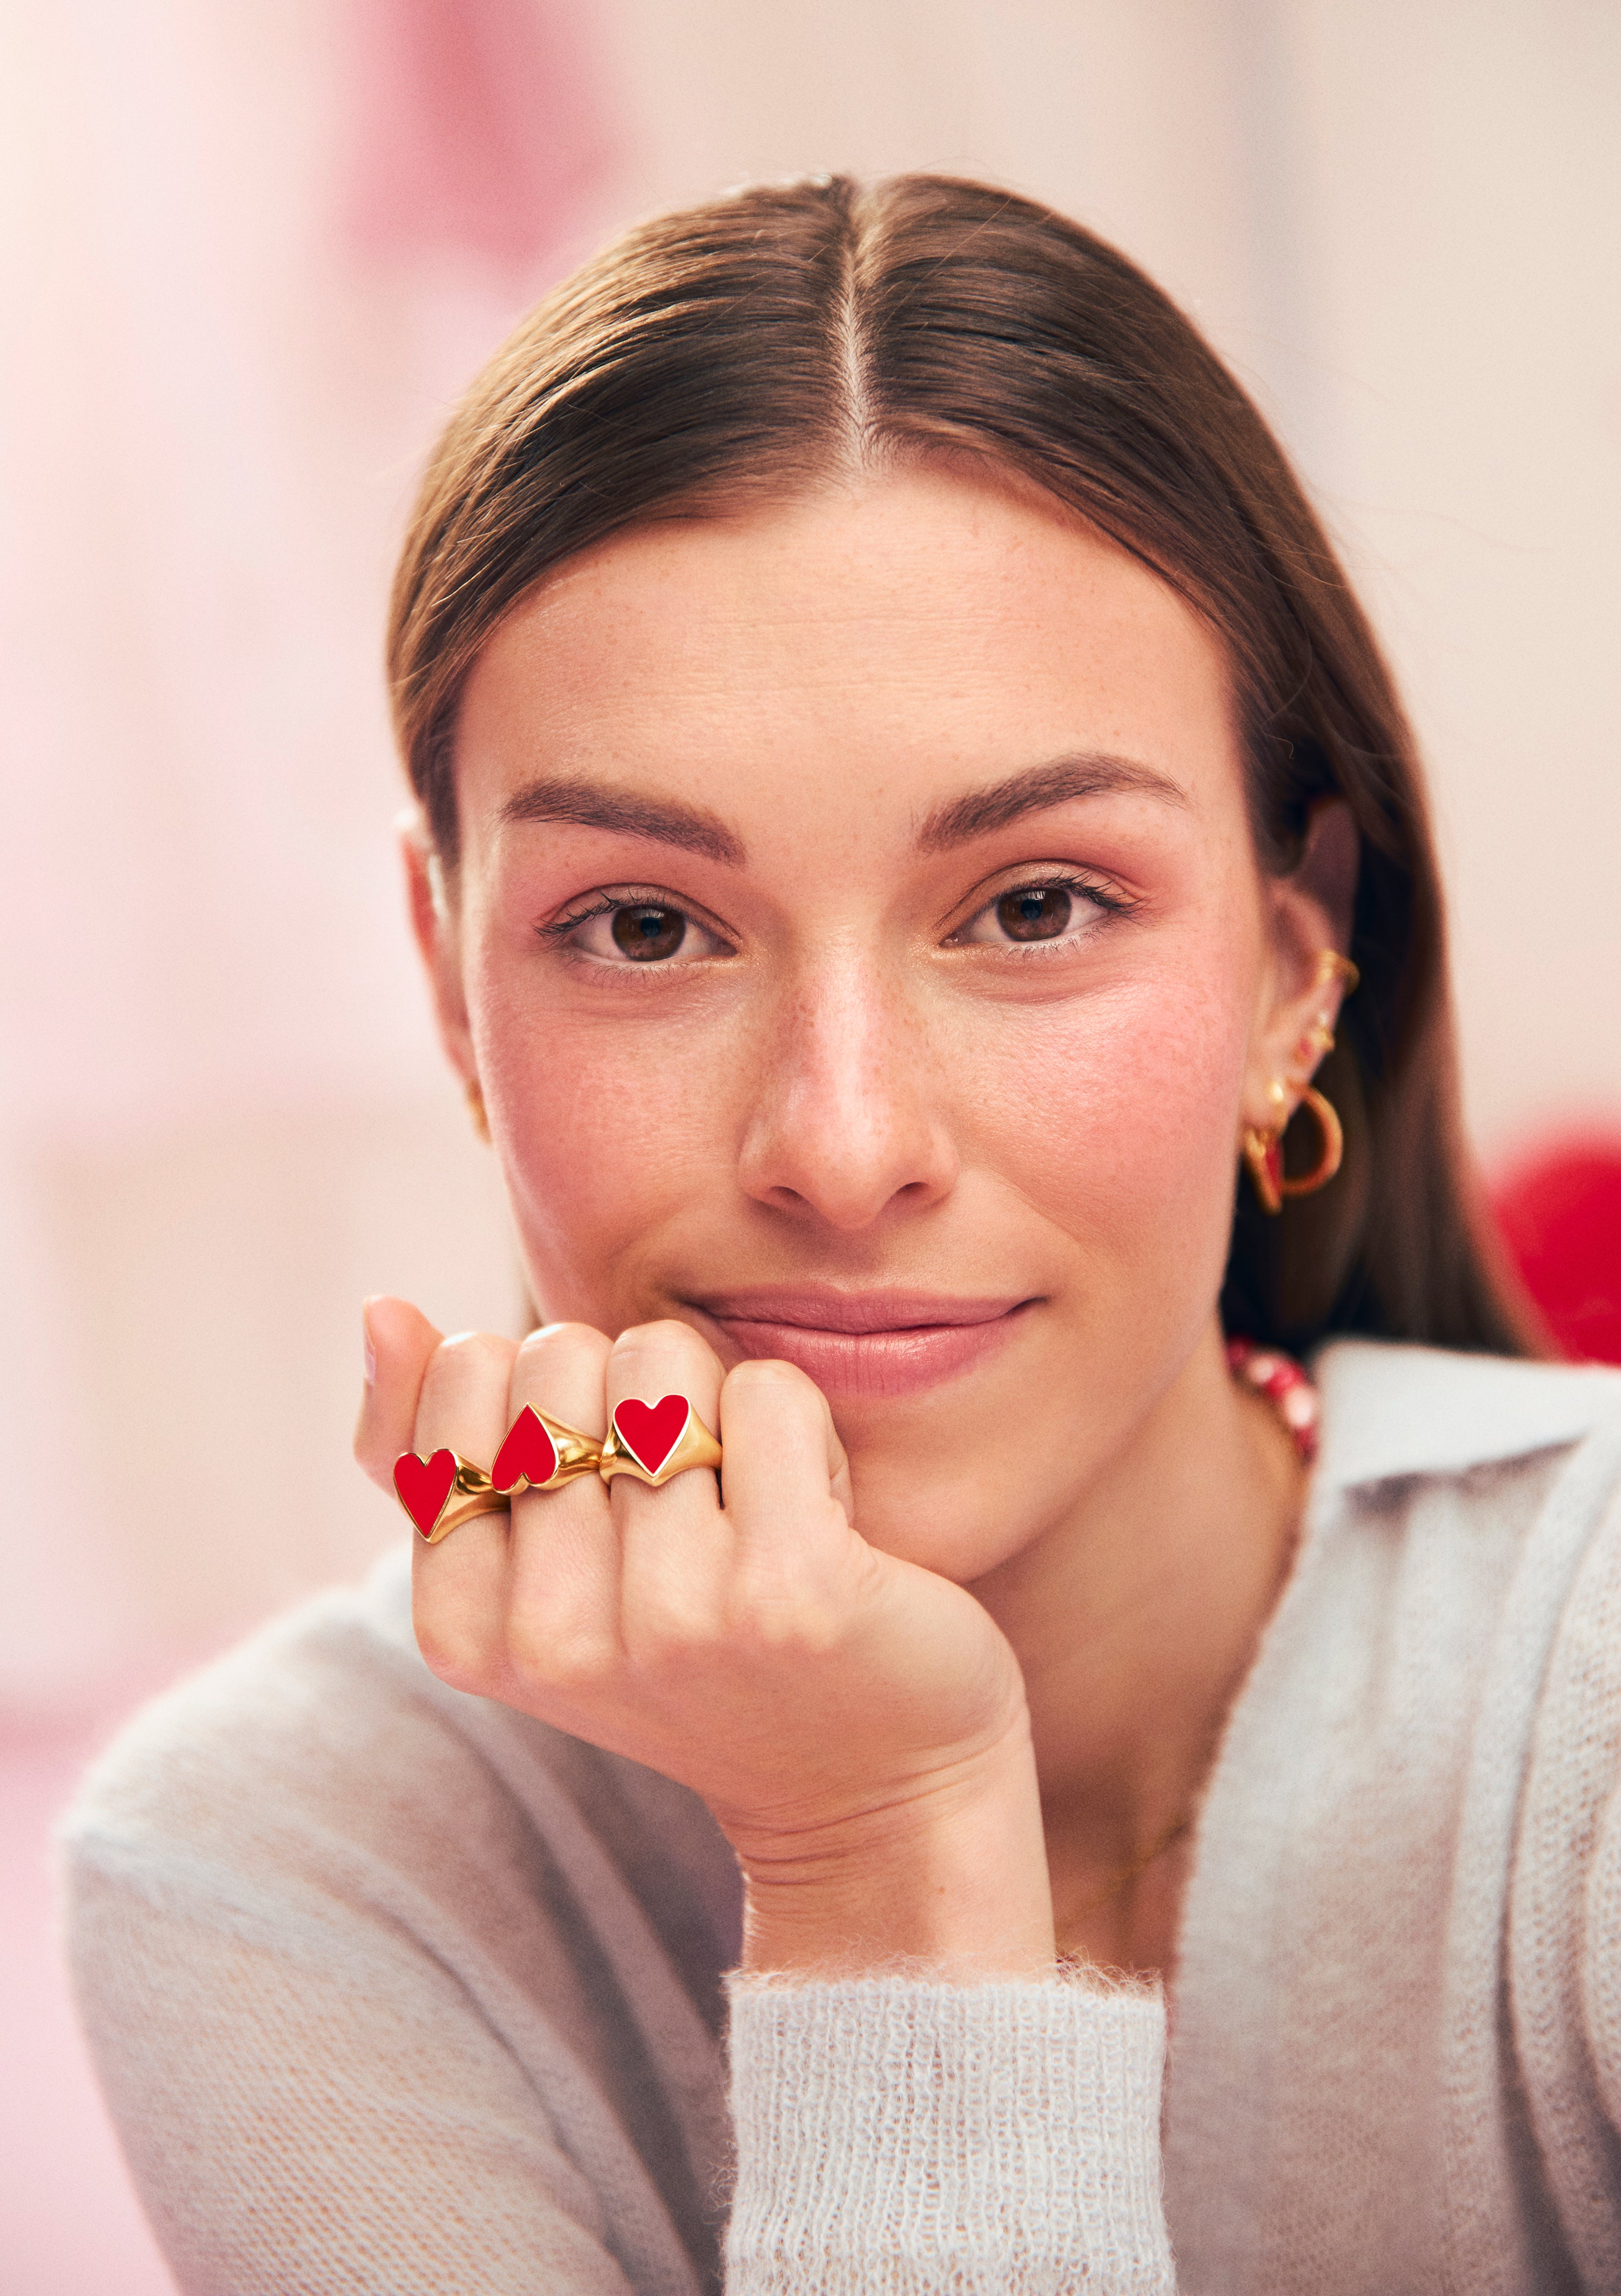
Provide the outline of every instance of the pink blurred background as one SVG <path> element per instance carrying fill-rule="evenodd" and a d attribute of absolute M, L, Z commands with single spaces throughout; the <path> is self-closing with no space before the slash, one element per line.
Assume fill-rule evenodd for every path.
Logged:
<path fill-rule="evenodd" d="M 438 1062 L 408 952 L 389 832 L 400 797 L 377 664 L 383 594 L 415 466 L 455 390 L 536 291 L 623 221 L 750 176 L 924 166 L 991 174 L 1065 206 L 1117 238 L 1191 307 L 1277 422 L 1343 543 L 1403 673 L 1432 766 L 1453 898 L 1470 1125 L 1514 1244 L 1573 1351 L 1621 1359 L 1621 658 L 1614 539 L 1621 529 L 1621 11 L 1597 0 L 0 0 L 0 473 L 6 899 L 0 906 L 0 1443 L 9 1472 L 0 1656 L 0 2290 L 46 2296 L 144 2296 L 169 2286 L 125 2180 L 72 2028 L 52 1940 L 47 1825 L 86 1756 L 139 1694 L 309 1588 L 361 1570 L 396 1527 L 348 1461 L 363 1293 L 405 1291 L 446 1326 L 512 1324 L 520 1305 L 495 1177 Z"/>

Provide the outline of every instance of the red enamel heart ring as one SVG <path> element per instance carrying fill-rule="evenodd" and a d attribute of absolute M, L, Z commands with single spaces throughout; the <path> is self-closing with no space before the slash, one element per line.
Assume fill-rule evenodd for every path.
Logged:
<path fill-rule="evenodd" d="M 397 1495 L 418 1530 L 425 1538 L 430 1535 L 450 1494 L 456 1471 L 456 1455 L 448 1448 L 441 1448 L 425 1459 L 414 1453 L 405 1453 L 397 1460 L 393 1472 Z"/>
<path fill-rule="evenodd" d="M 599 1472 L 605 1481 L 622 1472 L 657 1487 L 693 1467 L 717 1468 L 722 1463 L 722 1447 L 684 1396 L 667 1395 L 651 1404 L 633 1398 L 618 1403 L 612 1413 L 609 1439 L 603 1447 Z"/>
<path fill-rule="evenodd" d="M 634 1460 L 650 1474 L 657 1473 L 674 1451 L 692 1415 L 690 1405 L 685 1398 L 670 1394 L 651 1406 L 633 1398 L 618 1405 L 613 1414 L 614 1432 Z"/>
<path fill-rule="evenodd" d="M 602 1447 L 593 1439 L 527 1404 L 521 1408 L 503 1440 L 490 1472 L 495 1490 L 513 1496 L 523 1490 L 551 1490 L 599 1467 Z"/>
<path fill-rule="evenodd" d="M 395 1463 L 392 1478 L 401 1505 L 426 1544 L 436 1545 L 457 1527 L 479 1514 L 508 1512 L 510 1500 L 495 1490 L 488 1473 L 446 1447 L 425 1457 L 411 1451 L 401 1455 Z"/>
<path fill-rule="evenodd" d="M 525 1406 L 504 1438 L 490 1472 L 495 1488 L 510 1495 L 521 1488 L 544 1487 L 555 1471 L 558 1462 L 557 1447 L 544 1423 L 530 1406 Z"/>

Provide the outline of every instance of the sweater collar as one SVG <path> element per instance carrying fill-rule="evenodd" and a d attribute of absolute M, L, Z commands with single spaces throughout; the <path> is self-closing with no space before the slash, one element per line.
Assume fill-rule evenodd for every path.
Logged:
<path fill-rule="evenodd" d="M 1413 1474 L 1453 1474 L 1579 1439 L 1601 1421 L 1621 1412 L 1621 1372 L 1604 1366 L 1548 1364 L 1356 1339 L 1331 1343 L 1318 1353 L 1311 1365 L 1322 1396 L 1318 1480 L 1344 1487 Z"/>

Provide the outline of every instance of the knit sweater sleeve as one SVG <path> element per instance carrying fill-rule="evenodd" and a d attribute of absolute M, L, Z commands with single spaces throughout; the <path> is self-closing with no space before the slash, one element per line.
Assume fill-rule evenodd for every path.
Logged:
<path fill-rule="evenodd" d="M 66 1845 L 69 1942 L 82 2013 L 100 2079 L 152 2226 L 183 2296 L 333 2296 L 386 2289 L 394 2296 L 438 2296 L 444 2290 L 625 2296 L 655 2281 L 625 2272 L 594 2179 L 569 2152 L 511 2047 L 404 1908 L 381 1902 L 367 1915 L 353 1894 L 222 1867 L 208 1856 L 149 1841 L 81 1807 Z M 691 2290 L 684 2274 L 662 2284 Z"/>
<path fill-rule="evenodd" d="M 737 2144 L 737 2177 L 727 2242 L 727 2296 L 1052 2296 L 1084 2286 L 1105 2296 L 1167 2296 L 1175 2281 L 1161 2197 L 1159 2123 L 1165 2017 L 1160 1997 L 1066 1980 L 960 1988 L 878 1978 L 797 1986 L 734 1979 L 732 1990 L 732 2099 Z"/>
<path fill-rule="evenodd" d="M 364 1602 L 326 1597 L 165 1696 L 132 1722 L 86 1780 L 61 1832 L 65 1938 L 86 2036 L 137 2188 L 184 2296 L 698 2296 L 715 2228 L 671 2115 L 669 2068 L 644 2048 L 544 1839 L 424 1672 L 379 1641 Z"/>
<path fill-rule="evenodd" d="M 519 2030 L 524 2005 L 476 1963 L 470 1943 L 437 1925 L 381 1861 L 365 1874 L 347 1843 L 304 1874 L 223 1857 L 218 1842 L 157 1838 L 106 1790 L 80 1801 L 64 1842 L 68 1946 L 88 2042 L 143 2206 L 184 2296 L 331 2296 L 387 2288 L 391 2296 L 556 2292 L 556 2296 L 693 2296 L 696 2287 L 646 2186 L 593 2158 L 589 2095 L 562 2124 L 549 2105 L 568 2103 L 562 2077 L 543 2099 L 533 2072 L 545 2034 Z"/>

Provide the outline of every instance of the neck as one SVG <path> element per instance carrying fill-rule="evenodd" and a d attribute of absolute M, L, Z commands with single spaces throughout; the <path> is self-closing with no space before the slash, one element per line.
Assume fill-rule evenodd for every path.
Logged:
<path fill-rule="evenodd" d="M 1163 1966 L 1177 1906 L 1158 1870 L 1082 1917 L 1101 1890 L 1153 1849 L 1194 1805 L 1224 1723 L 1282 1582 L 1302 1499 L 1305 1472 L 1272 1406 L 1231 1379 L 1215 1324 L 1127 1448 L 1064 1519 L 973 1588 L 1008 1636 L 1024 1669 L 1045 1820 L 1055 1912 L 1061 1933 L 1069 1917 L 1086 1948 L 1113 1947 L 1103 1957 Z M 1186 1836 L 1156 1868 L 1185 1866 Z"/>

